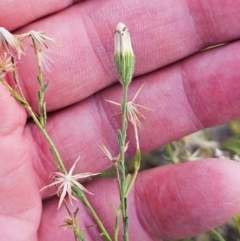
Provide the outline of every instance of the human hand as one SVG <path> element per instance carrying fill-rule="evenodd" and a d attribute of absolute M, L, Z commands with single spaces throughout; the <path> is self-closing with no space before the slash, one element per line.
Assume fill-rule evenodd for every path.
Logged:
<path fill-rule="evenodd" d="M 130 88 L 130 97 L 134 95 L 141 85 L 145 83 L 142 91 L 138 98 L 138 103 L 155 110 L 144 113 L 146 117 L 139 132 L 141 149 L 144 152 L 203 128 L 220 124 L 238 117 L 240 113 L 239 67 L 240 59 L 238 52 L 240 46 L 237 41 L 228 45 L 206 52 L 198 53 L 205 46 L 239 39 L 240 5 L 233 1 L 219 1 L 218 5 L 213 1 L 185 1 L 150 1 L 141 1 L 141 6 L 126 0 L 120 4 L 119 1 L 84 1 L 65 9 L 69 3 L 63 1 L 41 2 L 32 0 L 17 7 L 17 0 L 1 2 L 0 25 L 10 30 L 21 27 L 18 34 L 32 29 L 44 31 L 59 42 L 51 54 L 58 60 L 50 73 L 45 75 L 50 81 L 46 96 L 48 111 L 48 131 L 56 144 L 67 167 L 70 168 L 77 157 L 82 155 L 75 172 L 79 173 L 87 171 L 100 172 L 110 167 L 97 145 L 103 143 L 115 154 L 119 154 L 115 131 L 120 125 L 120 117 L 113 115 L 117 108 L 104 101 L 106 99 L 120 101 L 121 93 L 113 63 L 113 32 L 118 22 L 122 21 L 129 27 L 136 59 L 135 77 Z M 177 165 L 171 165 L 142 172 L 139 175 L 134 188 L 129 196 L 130 240 L 157 240 L 192 236 L 210 229 L 226 221 L 240 210 L 240 192 L 239 163 L 227 160 L 209 159 Z M 27 121 L 27 114 L 0 84 L 0 175 L 1 179 L 0 194 L 0 234 L 1 240 L 35 241 L 68 240 L 72 233 L 58 228 L 66 214 L 64 207 L 57 211 L 58 199 L 54 198 L 42 202 L 52 191 L 40 193 L 39 190 L 50 182 L 49 174 L 56 170 L 47 144 L 33 123 Z M 95 195 L 88 197 L 111 235 L 114 227 L 114 213 L 108 204 L 118 205 L 118 194 L 115 179 L 94 181 L 85 185 Z M 19 63 L 19 73 L 23 89 L 31 105 L 36 108 L 37 81 L 32 62 L 34 57 L 28 54 Z M 78 203 L 80 228 L 95 224 L 82 205 Z M 87 240 L 101 240 L 96 227 L 85 229 Z M 128 137 L 130 141 L 129 155 L 134 154 L 134 138 L 130 129 Z M 35 18 L 45 17 L 33 23 Z"/>

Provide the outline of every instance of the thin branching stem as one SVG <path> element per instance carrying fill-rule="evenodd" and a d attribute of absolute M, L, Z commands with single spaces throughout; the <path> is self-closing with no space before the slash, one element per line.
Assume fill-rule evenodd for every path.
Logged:
<path fill-rule="evenodd" d="M 120 210 L 118 210 L 118 212 L 116 214 L 115 224 L 114 235 L 114 241 L 118 241 L 119 226 L 120 224 Z"/>
<path fill-rule="evenodd" d="M 28 112 L 34 121 L 37 126 L 40 130 L 48 143 L 50 147 L 51 152 L 57 165 L 61 170 L 63 173 L 67 174 L 67 171 L 64 165 L 60 155 L 55 145 L 49 135 L 45 128 L 42 125 L 34 112 L 33 112 L 31 107 L 27 104 L 26 107 L 25 107 Z"/>
<path fill-rule="evenodd" d="M 39 116 L 39 120 L 42 126 L 45 128 L 46 124 L 46 108 L 44 102 L 44 98 L 45 92 L 47 85 L 43 83 L 43 75 L 42 64 L 39 51 L 40 51 L 37 46 L 36 41 L 33 37 L 32 39 L 33 46 L 35 53 L 36 59 L 38 67 L 38 71 L 37 78 L 40 88 L 38 92 L 38 99 L 37 104 L 38 102 Z"/>
<path fill-rule="evenodd" d="M 219 232 L 217 229 L 212 229 L 211 231 L 216 239 L 219 241 L 226 241 L 223 237 Z"/>
<path fill-rule="evenodd" d="M 11 87 L 3 78 L 0 80 L 2 83 L 7 89 L 15 99 L 15 100 L 23 106 L 32 118 L 35 123 L 42 133 L 48 143 L 50 147 L 51 152 L 57 165 L 61 170 L 62 172 L 66 174 L 67 172 L 59 153 L 56 147 L 46 130 L 42 125 L 39 120 L 37 116 L 33 111 L 31 107 L 28 102 Z"/>
<path fill-rule="evenodd" d="M 105 241 L 111 241 L 111 239 L 108 233 L 105 228 L 100 219 L 91 205 L 82 191 L 82 190 L 76 187 L 73 190 L 75 197 L 82 201 L 82 202 L 87 208 L 96 222 L 98 226 L 102 233 L 101 234 Z"/>
<path fill-rule="evenodd" d="M 9 85 L 5 79 L 1 75 L 0 80 L 10 93 L 20 105 L 24 107 L 31 117 L 40 131 L 41 131 L 49 146 L 55 162 L 58 167 L 61 171 L 63 173 L 67 176 L 69 174 L 65 167 L 60 155 L 54 143 L 48 133 L 46 129 L 46 123 L 47 119 L 46 106 L 44 99 L 45 91 L 48 85 L 44 83 L 43 78 L 42 60 L 40 54 L 41 49 L 38 48 L 37 43 L 34 37 L 32 37 L 32 41 L 38 67 L 37 79 L 40 87 L 38 91 L 38 98 L 37 102 L 39 115 L 34 112 L 29 104 L 26 99 L 21 89 L 21 87 L 17 77 L 17 71 L 13 69 L 13 79 L 19 91 L 17 91 Z M 104 226 L 91 205 L 80 188 L 75 186 L 72 191 L 77 198 L 82 201 L 85 206 L 86 206 L 101 230 L 101 234 L 100 234 L 105 241 L 112 241 Z M 82 232 L 78 226 L 74 227 L 75 240 L 84 241 L 85 239 Z M 15 65 L 16 66 L 14 57 L 12 57 L 12 64 L 15 69 Z M 75 218 L 76 212 L 73 217 Z M 72 220 L 77 221 L 78 220 Z"/>
<path fill-rule="evenodd" d="M 129 240 L 128 235 L 128 225 L 127 206 L 127 198 L 125 195 L 125 188 L 124 188 L 126 184 L 125 181 L 126 180 L 125 175 L 125 155 L 124 157 L 127 129 L 128 122 L 127 121 L 127 99 L 128 85 L 123 85 L 123 98 L 121 107 L 122 119 L 122 129 L 121 133 L 120 152 L 120 174 L 121 178 L 120 183 L 120 198 L 122 215 L 124 232 L 123 237 L 124 241 L 128 241 Z"/>
<path fill-rule="evenodd" d="M 22 90 L 21 85 L 20 85 L 17 73 L 16 62 L 14 56 L 11 56 L 11 60 L 14 67 L 13 75 L 13 79 L 15 83 L 22 98 L 26 101 L 25 97 Z"/>

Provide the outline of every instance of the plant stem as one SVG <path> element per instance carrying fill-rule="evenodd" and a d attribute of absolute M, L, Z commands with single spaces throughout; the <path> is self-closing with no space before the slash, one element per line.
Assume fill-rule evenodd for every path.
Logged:
<path fill-rule="evenodd" d="M 169 142 L 166 146 L 166 150 L 169 157 L 169 160 L 174 164 L 178 163 L 177 162 L 174 157 L 173 155 L 172 144 L 170 143 Z"/>
<path fill-rule="evenodd" d="M 16 62 L 14 56 L 11 56 L 11 60 L 14 66 L 14 70 L 12 74 L 13 79 L 15 83 L 16 84 L 19 91 L 20 96 L 26 101 L 25 97 L 21 88 L 18 78 L 17 71 Z"/>
<path fill-rule="evenodd" d="M 111 239 L 108 233 L 102 223 L 98 216 L 91 205 L 88 201 L 86 197 L 82 191 L 82 190 L 76 187 L 74 188 L 73 189 L 74 195 L 80 200 L 81 200 L 86 207 L 87 207 L 90 212 L 92 216 L 96 222 L 102 233 L 103 234 L 101 234 L 105 241 L 111 241 Z"/>
<path fill-rule="evenodd" d="M 212 229 L 211 231 L 214 235 L 215 238 L 220 241 L 225 241 L 225 240 L 222 236 L 217 229 Z"/>
<path fill-rule="evenodd" d="M 51 152 L 57 165 L 61 170 L 63 172 L 66 174 L 67 174 L 67 171 L 65 167 L 58 151 L 49 135 L 46 130 L 42 125 L 36 115 L 32 110 L 32 109 L 27 102 L 27 106 L 26 104 L 25 108 L 28 112 L 34 121 L 37 126 L 40 130 L 48 143 L 50 147 Z"/>
<path fill-rule="evenodd" d="M 129 194 L 135 182 L 140 166 L 141 158 L 141 153 L 139 149 L 138 151 L 137 149 L 136 154 L 134 158 L 135 159 L 134 162 L 134 167 L 135 169 L 131 179 L 130 183 L 129 183 L 125 193 L 125 197 L 127 197 Z"/>
<path fill-rule="evenodd" d="M 43 127 L 38 118 L 28 103 L 25 99 L 25 98 L 19 95 L 2 77 L 0 80 L 4 86 L 6 86 L 7 89 L 15 99 L 15 100 L 19 103 L 25 108 L 32 118 L 35 123 L 42 133 L 48 143 L 50 147 L 51 152 L 57 165 L 61 170 L 63 172 L 64 172 L 66 175 L 67 171 L 63 163 L 59 153 L 52 140 L 48 134 L 45 128 Z"/>
<path fill-rule="evenodd" d="M 19 103 L 25 108 L 30 115 L 37 126 L 42 133 L 50 147 L 51 152 L 54 158 L 54 160 L 57 165 L 61 170 L 63 172 L 66 174 L 68 173 L 63 163 L 59 153 L 54 144 L 52 140 L 44 127 L 43 127 L 38 118 L 26 100 L 24 99 L 17 93 L 14 90 L 2 77 L 0 80 L 4 86 L 6 86 L 8 90 L 11 94 L 16 100 Z M 77 198 L 80 199 L 83 203 L 88 209 L 98 225 L 102 233 L 103 238 L 107 241 L 111 241 L 111 239 L 104 226 L 91 205 L 79 187 L 74 189 L 75 192 L 74 192 Z"/>
<path fill-rule="evenodd" d="M 120 210 L 117 210 L 116 213 L 115 225 L 114 234 L 114 241 L 118 241 L 119 226 L 120 212 Z"/>
<path fill-rule="evenodd" d="M 43 50 L 37 48 L 37 46 L 36 42 L 34 38 L 32 38 L 33 47 L 35 52 L 36 59 L 38 67 L 38 73 L 37 78 L 40 88 L 38 92 L 38 102 L 37 100 L 39 112 L 39 120 L 43 128 L 44 127 L 45 129 L 46 123 L 46 117 L 47 119 L 46 112 L 46 107 L 44 101 L 44 97 L 47 86 L 47 84 L 44 84 L 43 81 L 42 60 L 41 62 L 40 54 L 39 52 Z"/>
<path fill-rule="evenodd" d="M 123 98 L 121 107 L 122 121 L 121 141 L 120 146 L 120 174 L 121 178 L 120 183 L 120 198 L 122 215 L 124 232 L 123 237 L 124 241 L 128 241 L 129 240 L 128 235 L 128 225 L 127 206 L 127 198 L 125 195 L 125 188 L 124 188 L 126 184 L 125 181 L 125 155 L 124 157 L 125 147 L 127 128 L 127 97 L 128 85 L 123 85 Z"/>

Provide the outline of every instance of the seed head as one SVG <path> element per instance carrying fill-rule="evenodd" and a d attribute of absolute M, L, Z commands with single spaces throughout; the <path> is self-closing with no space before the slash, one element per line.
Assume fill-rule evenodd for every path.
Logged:
<path fill-rule="evenodd" d="M 72 174 L 77 162 L 78 162 L 79 158 L 78 158 L 73 165 L 70 170 L 69 173 L 55 172 L 54 173 L 54 182 L 47 186 L 43 187 L 40 191 L 52 186 L 58 186 L 57 193 L 60 197 L 58 209 L 59 209 L 63 201 L 66 194 L 68 194 L 69 200 L 72 205 L 72 199 L 76 199 L 73 194 L 72 188 L 77 187 L 83 191 L 88 192 L 86 193 L 93 194 L 87 190 L 84 186 L 77 181 L 78 179 L 85 178 L 96 175 L 100 174 L 98 173 L 89 173 L 91 172 L 76 174 L 74 175 Z"/>
<path fill-rule="evenodd" d="M 22 35 L 17 35 L 17 38 L 20 40 L 22 40 L 29 37 L 33 39 L 33 41 L 37 42 L 37 43 L 46 47 L 47 49 L 46 40 L 47 40 L 55 44 L 58 43 L 55 40 L 45 35 L 47 34 L 43 33 L 45 32 L 39 31 L 40 32 L 32 30 L 27 33 L 21 34 Z"/>
<path fill-rule="evenodd" d="M 12 55 L 16 53 L 14 52 L 13 54 L 12 52 L 14 49 L 17 53 L 19 59 L 21 55 L 23 52 L 24 54 L 24 45 L 20 42 L 18 38 L 9 32 L 9 31 L 2 27 L 0 27 L 0 47 L 1 51 L 4 50 L 10 54 Z"/>

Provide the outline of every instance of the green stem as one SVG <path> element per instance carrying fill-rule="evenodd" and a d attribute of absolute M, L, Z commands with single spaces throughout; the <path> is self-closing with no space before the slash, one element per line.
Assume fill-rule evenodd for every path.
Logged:
<path fill-rule="evenodd" d="M 4 86 L 6 86 L 8 90 L 18 103 L 19 103 L 25 108 L 32 118 L 35 123 L 42 133 L 48 143 L 50 147 L 51 152 L 58 167 L 66 174 L 67 174 L 67 171 L 63 163 L 59 153 L 53 142 L 48 134 L 46 130 L 42 125 L 36 115 L 32 110 L 32 109 L 26 100 L 17 93 L 2 77 L 0 80 Z"/>
<path fill-rule="evenodd" d="M 101 234 L 105 241 L 111 241 L 111 239 L 108 233 L 102 223 L 98 216 L 91 205 L 88 201 L 81 189 L 77 188 L 79 187 L 74 187 L 76 188 L 73 188 L 74 195 L 80 200 L 83 202 L 83 203 L 88 209 L 92 216 L 96 222 L 102 233 L 103 234 Z"/>
<path fill-rule="evenodd" d="M 120 210 L 117 210 L 116 213 L 115 227 L 114 232 L 114 241 L 118 241 L 119 226 L 119 223 L 120 219 L 119 221 L 120 217 Z"/>
<path fill-rule="evenodd" d="M 25 97 L 21 88 L 18 78 L 17 71 L 16 62 L 14 56 L 13 57 L 12 55 L 11 60 L 14 66 L 14 70 L 12 74 L 13 79 L 15 83 L 16 84 L 19 91 L 20 96 L 26 101 Z"/>
<path fill-rule="evenodd" d="M 28 103 L 27 104 L 25 107 L 25 108 L 28 112 L 34 121 L 37 126 L 40 130 L 48 143 L 50 147 L 51 152 L 58 167 L 66 174 L 68 173 L 64 165 L 60 155 L 52 140 L 46 130 L 42 125 L 36 115 L 32 110 Z"/>
<path fill-rule="evenodd" d="M 122 129 L 121 134 L 120 153 L 120 174 L 121 178 L 120 183 L 120 198 L 122 215 L 124 232 L 123 237 L 124 241 L 128 241 L 129 240 L 128 235 L 128 225 L 127 206 L 127 197 L 126 197 L 124 192 L 126 183 L 125 182 L 125 155 L 124 157 L 126 139 L 127 127 L 127 97 L 128 85 L 123 85 L 123 99 L 121 107 L 122 108 L 121 112 L 122 116 Z"/>
<path fill-rule="evenodd" d="M 32 118 L 35 123 L 42 133 L 49 145 L 53 156 L 56 163 L 59 168 L 67 175 L 67 171 L 63 163 L 59 153 L 54 144 L 52 140 L 48 134 L 46 130 L 42 125 L 36 115 L 32 110 L 32 109 L 25 99 L 24 99 L 17 93 L 11 88 L 5 80 L 1 78 L 0 80 L 3 84 L 17 101 L 25 108 Z M 99 227 L 102 232 L 102 237 L 103 237 L 105 241 L 112 241 L 101 221 L 83 193 L 79 188 L 75 188 L 74 190 L 75 195 L 81 200 L 88 209 L 95 220 Z M 84 240 L 82 234 L 80 230 L 76 230 L 75 235 L 78 239 L 83 240 Z"/>
<path fill-rule="evenodd" d="M 136 152 L 134 163 L 134 165 L 135 169 L 130 182 L 125 193 L 125 197 L 127 197 L 129 194 L 135 182 L 140 166 L 141 160 L 141 153 L 139 149 Z"/>
<path fill-rule="evenodd" d="M 63 163 L 59 153 L 54 144 L 52 140 L 48 134 L 45 128 L 43 127 L 35 113 L 32 110 L 32 109 L 26 100 L 22 98 L 19 94 L 15 92 L 13 88 L 2 78 L 0 78 L 0 81 L 4 84 L 2 85 L 6 86 L 8 90 L 16 100 L 19 103 L 25 108 L 32 118 L 35 123 L 42 133 L 49 145 L 53 156 L 56 163 L 59 168 L 66 174 L 68 173 Z M 88 209 L 95 220 L 99 227 L 102 232 L 102 237 L 103 237 L 105 241 L 112 241 L 101 221 L 83 193 L 80 188 L 76 188 L 75 187 L 74 192 L 77 198 L 81 200 Z M 82 238 L 78 232 L 74 235 L 78 235 L 78 238 Z"/>
<path fill-rule="evenodd" d="M 74 230 L 74 233 L 76 241 L 86 241 L 86 240 L 82 232 L 79 228 L 78 228 Z"/>
<path fill-rule="evenodd" d="M 41 61 L 42 63 L 39 53 L 40 49 L 37 48 L 37 46 L 36 42 L 34 38 L 32 38 L 33 47 L 35 52 L 36 59 L 38 67 L 38 73 L 37 78 L 40 88 L 38 92 L 38 99 L 37 104 L 38 102 L 39 116 L 39 120 L 42 126 L 45 128 L 46 124 L 46 108 L 44 104 L 44 96 L 47 84 L 46 86 L 43 82 L 43 75 Z"/>
<path fill-rule="evenodd" d="M 212 229 L 211 231 L 214 235 L 214 237 L 220 241 L 225 241 L 225 240 L 222 236 L 217 229 Z"/>
<path fill-rule="evenodd" d="M 175 159 L 173 155 L 173 151 L 172 148 L 171 143 L 168 143 L 166 146 L 166 150 L 170 161 L 174 164 L 178 163 L 176 162 Z"/>

